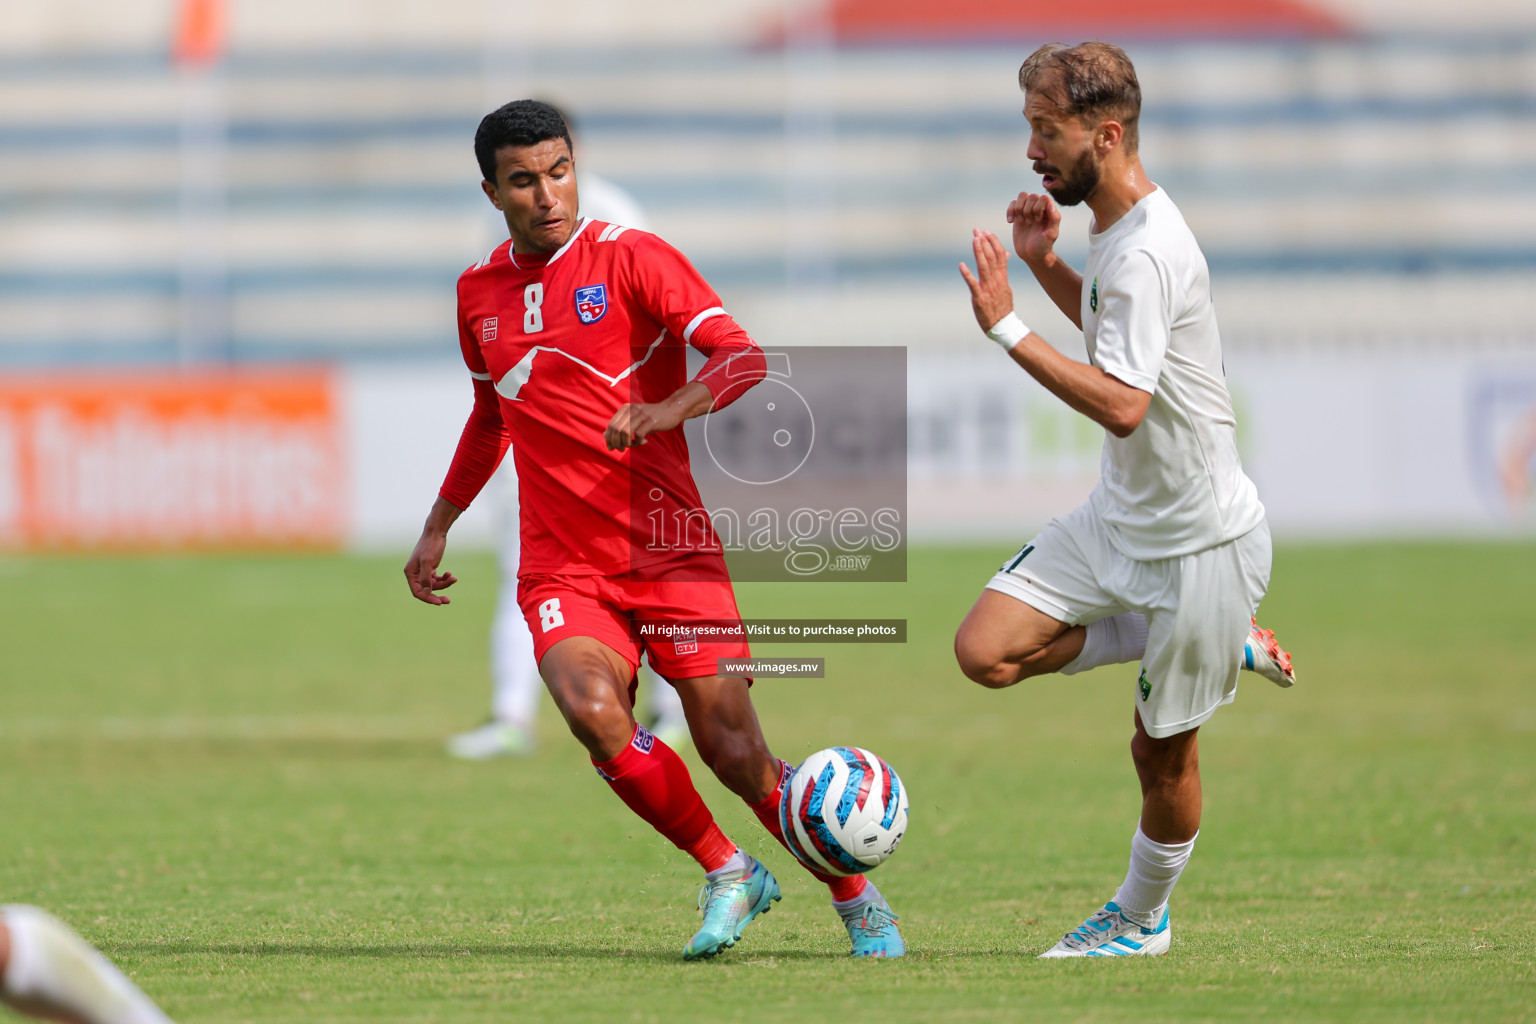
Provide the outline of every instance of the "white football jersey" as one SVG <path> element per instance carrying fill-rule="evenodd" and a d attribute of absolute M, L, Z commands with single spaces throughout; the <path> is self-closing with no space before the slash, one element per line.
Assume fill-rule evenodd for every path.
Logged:
<path fill-rule="evenodd" d="M 1188 555 L 1243 536 L 1264 520 L 1264 510 L 1252 481 L 1243 472 L 1238 454 L 1232 401 L 1226 386 L 1207 263 L 1181 213 L 1163 189 L 1157 188 L 1106 230 L 1091 232 L 1080 314 L 1090 361 L 1121 381 L 1153 395 L 1144 420 L 1128 438 L 1106 437 L 1101 463 L 1101 480 L 1090 499 L 1126 555 L 1141 560 Z"/>

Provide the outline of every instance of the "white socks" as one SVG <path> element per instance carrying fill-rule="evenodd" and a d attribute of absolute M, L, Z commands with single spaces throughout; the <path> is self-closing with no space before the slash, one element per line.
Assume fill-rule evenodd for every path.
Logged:
<path fill-rule="evenodd" d="M 171 1024 L 171 1020 L 111 962 L 56 918 L 37 907 L 22 905 L 0 907 L 0 917 L 10 938 L 10 957 L 0 981 L 0 996 L 7 1003 L 29 1011 L 39 1011 L 93 1024 Z"/>
<path fill-rule="evenodd" d="M 706 873 L 706 880 L 712 882 L 727 874 L 735 872 L 745 872 L 750 867 L 751 861 L 750 857 L 738 847 L 730 859 L 721 867 Z"/>
<path fill-rule="evenodd" d="M 866 878 L 865 888 L 859 895 L 847 901 L 832 900 L 832 905 L 839 913 L 844 914 L 858 907 L 873 903 L 884 903 L 883 898 L 872 882 Z"/>
<path fill-rule="evenodd" d="M 1139 661 L 1145 654 L 1148 636 L 1148 628 L 1145 616 L 1139 613 L 1128 612 L 1086 624 L 1085 643 L 1079 656 L 1059 670 L 1060 674 L 1070 675 L 1105 665 Z"/>
<path fill-rule="evenodd" d="M 1146 928 L 1156 927 L 1172 892 L 1191 855 L 1198 831 L 1193 839 L 1181 844 L 1162 844 L 1149 839 L 1138 826 L 1132 841 L 1128 875 L 1113 900 L 1126 918 Z"/>

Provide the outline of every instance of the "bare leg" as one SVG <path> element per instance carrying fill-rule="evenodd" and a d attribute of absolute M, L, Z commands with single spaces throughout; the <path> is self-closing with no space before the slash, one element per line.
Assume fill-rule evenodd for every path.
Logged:
<path fill-rule="evenodd" d="M 993 590 L 984 590 L 958 629 L 955 640 L 955 653 L 962 671 L 972 680 L 990 688 L 1004 688 L 1030 677 L 1055 672 L 1072 662 L 1082 651 L 1086 630 L 1081 626 L 1069 626 L 1012 597 Z"/>
<path fill-rule="evenodd" d="M 1136 731 L 1131 743 L 1131 750 L 1143 794 L 1141 829 L 1147 838 L 1166 844 L 1181 844 L 1192 840 L 1199 829 L 1202 807 L 1202 796 L 1196 729 L 1161 739 L 1150 736 L 1145 730 L 1138 711 L 1134 714 Z"/>
<path fill-rule="evenodd" d="M 747 682 L 745 678 L 711 676 L 675 680 L 673 684 L 681 698 L 692 736 L 701 758 L 727 788 L 750 804 L 759 803 L 773 793 L 779 783 L 779 762 L 770 752 L 751 701 Z"/>
<path fill-rule="evenodd" d="M 587 750 L 594 761 L 605 761 L 618 755 L 630 741 L 636 729 L 629 697 L 629 686 L 634 670 L 620 654 L 601 642 L 590 637 L 576 636 L 558 642 L 548 650 L 538 667 L 549 691 L 572 733 Z"/>

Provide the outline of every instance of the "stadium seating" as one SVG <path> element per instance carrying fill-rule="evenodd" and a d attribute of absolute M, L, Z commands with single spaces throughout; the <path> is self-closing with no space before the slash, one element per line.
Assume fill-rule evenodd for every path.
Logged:
<path fill-rule="evenodd" d="M 154 53 L 17 57 L 0 65 L 0 364 L 452 356 L 452 281 L 494 242 L 494 218 L 480 193 L 469 142 L 478 116 L 519 82 L 579 114 L 582 162 L 633 190 L 664 235 L 691 255 L 766 342 L 869 340 L 923 347 L 969 343 L 968 312 L 954 272 L 974 224 L 1002 231 L 1001 209 L 1013 192 L 1033 187 L 1014 76 L 1024 44 L 965 48 L 848 48 L 836 52 L 703 48 L 523 52 L 510 80 L 496 54 L 464 50 L 368 51 L 237 50 L 212 73 L 179 70 Z M 1225 333 L 1233 347 L 1536 344 L 1516 297 L 1536 287 L 1536 41 L 1416 39 L 1132 45 L 1146 95 L 1143 154 L 1152 175 L 1178 199 L 1210 256 Z M 1083 213 L 1070 212 L 1063 249 L 1082 253 Z M 188 316 L 212 317 L 202 333 L 182 325 Z"/>

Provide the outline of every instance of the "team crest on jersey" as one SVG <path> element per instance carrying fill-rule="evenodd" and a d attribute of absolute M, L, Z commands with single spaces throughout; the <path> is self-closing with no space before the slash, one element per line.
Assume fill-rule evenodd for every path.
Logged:
<path fill-rule="evenodd" d="M 482 324 L 482 345 L 495 341 L 497 337 L 498 317 L 486 317 Z"/>
<path fill-rule="evenodd" d="M 1099 304 L 1098 295 L 1098 280 L 1096 275 L 1093 280 L 1090 295 L 1090 311 L 1096 313 Z"/>
<path fill-rule="evenodd" d="M 578 288 L 575 291 L 575 303 L 579 318 L 583 324 L 595 323 L 605 315 L 607 307 L 606 285 L 602 283 Z"/>
<path fill-rule="evenodd" d="M 1145 667 L 1141 667 L 1137 685 L 1141 699 L 1144 703 L 1149 699 L 1152 691 L 1152 685 L 1147 676 Z"/>

